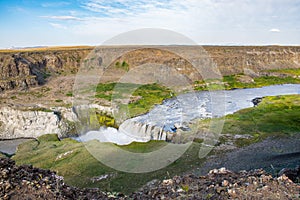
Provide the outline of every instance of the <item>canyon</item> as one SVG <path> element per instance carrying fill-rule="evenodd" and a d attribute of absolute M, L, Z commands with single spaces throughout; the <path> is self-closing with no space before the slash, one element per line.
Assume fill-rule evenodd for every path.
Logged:
<path fill-rule="evenodd" d="M 116 82 L 130 70 L 149 63 L 170 66 L 178 71 L 170 72 L 170 76 L 176 76 L 175 72 L 179 71 L 182 75 L 190 78 L 191 84 L 204 78 L 193 67 L 188 60 L 173 52 L 181 52 L 192 60 L 199 53 L 212 61 L 208 61 L 209 66 L 216 66 L 222 76 L 238 74 L 243 74 L 243 80 L 261 76 L 287 76 L 283 73 L 270 72 L 271 70 L 288 69 L 300 69 L 300 47 L 268 46 L 174 46 L 156 46 L 134 47 L 130 46 L 112 47 L 66 47 L 23 50 L 0 50 L 0 57 L 0 122 L 1 138 L 6 139 L 24 137 L 37 137 L 42 134 L 55 133 L 61 137 L 65 137 L 76 132 L 74 123 L 78 120 L 72 106 L 73 96 L 72 92 L 77 73 L 84 64 L 91 61 L 102 65 L 101 49 L 113 54 L 120 49 L 125 53 L 108 63 L 110 67 L 106 69 L 101 78 L 100 82 Z M 168 140 L 167 133 L 156 127 L 147 128 L 142 124 L 136 128 L 148 130 L 147 137 Z M 93 105 L 104 105 L 97 110 L 112 115 L 110 102 L 102 99 L 93 101 Z M 143 77 L 135 78 L 133 82 L 144 84 L 145 80 L 152 82 L 148 77 L 154 72 L 146 72 Z M 157 135 L 152 133 L 154 129 L 160 134 Z M 95 54 L 99 56 L 91 57 Z"/>

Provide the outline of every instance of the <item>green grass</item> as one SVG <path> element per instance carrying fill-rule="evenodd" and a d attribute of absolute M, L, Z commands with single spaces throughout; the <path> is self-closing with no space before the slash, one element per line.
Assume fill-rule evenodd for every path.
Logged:
<path fill-rule="evenodd" d="M 268 72 L 275 72 L 288 74 L 298 76 L 300 76 L 300 68 L 296 69 L 282 69 L 268 70 Z"/>
<path fill-rule="evenodd" d="M 71 97 L 73 97 L 73 93 L 72 92 L 68 92 L 66 95 L 66 96 Z"/>
<path fill-rule="evenodd" d="M 129 113 L 129 117 L 133 117 L 147 112 L 156 104 L 161 104 L 163 100 L 172 97 L 173 95 L 172 91 L 169 89 L 156 83 L 143 85 L 128 83 L 107 83 L 103 84 L 98 84 L 96 88 L 96 93 L 95 97 L 105 99 L 110 101 L 113 100 L 116 102 L 120 100 L 136 98 L 138 99 L 132 101 L 128 104 L 120 104 L 120 112 L 124 112 L 128 109 Z"/>
<path fill-rule="evenodd" d="M 7 156 L 0 152 L 0 158 L 6 158 Z"/>
<path fill-rule="evenodd" d="M 116 85 L 116 83 L 108 83 L 104 84 L 98 84 L 96 87 L 96 93 L 95 97 L 98 98 L 106 99 L 107 100 L 111 101 L 112 97 L 112 92 L 114 89 Z"/>
<path fill-rule="evenodd" d="M 144 143 L 134 142 L 129 145 L 120 146 L 122 149 L 130 152 L 139 153 L 146 153 L 154 151 L 159 149 L 165 146 L 167 143 L 163 141 L 150 141 L 146 143 Z"/>
<path fill-rule="evenodd" d="M 224 134 L 248 134 L 254 137 L 251 139 L 241 139 L 237 140 L 237 146 L 243 146 L 248 145 L 252 143 L 260 141 L 270 136 L 288 136 L 296 133 L 300 133 L 300 95 L 286 95 L 288 96 L 283 96 L 265 97 L 261 103 L 256 107 L 249 108 L 238 111 L 236 113 L 228 115 L 220 119 L 225 119 L 224 126 L 222 132 Z M 208 119 L 197 122 L 199 129 L 207 129 L 209 125 L 210 120 Z"/>
<path fill-rule="evenodd" d="M 65 182 L 68 184 L 79 187 L 97 187 L 105 191 L 114 191 L 128 193 L 135 191 L 148 182 L 154 179 L 159 179 L 161 180 L 175 176 L 199 166 L 202 161 L 198 157 L 198 152 L 201 144 L 197 143 L 193 143 L 183 156 L 167 167 L 153 172 L 140 174 L 120 172 L 106 166 L 94 158 L 88 151 L 83 144 L 68 138 L 62 140 L 58 140 L 56 135 L 48 135 L 38 138 L 38 141 L 32 141 L 24 143 L 20 145 L 16 154 L 13 158 L 18 164 L 32 164 L 33 166 L 56 171 L 59 175 L 64 176 Z M 167 142 L 159 141 L 152 141 L 147 143 L 133 143 L 129 145 L 120 147 L 126 150 L 133 152 L 150 152 L 159 149 L 164 146 Z M 112 174 L 112 177 L 106 180 L 95 182 L 91 180 L 92 177 L 96 177 L 105 174 Z M 67 152 L 71 152 L 66 156 L 58 157 L 62 155 Z M 91 141 L 96 143 L 96 141 Z"/>
<path fill-rule="evenodd" d="M 129 71 L 129 65 L 126 61 L 120 62 L 118 61 L 115 63 L 115 67 L 118 68 L 125 70 L 125 71 Z"/>
<path fill-rule="evenodd" d="M 133 96 L 139 96 L 142 98 L 135 102 L 133 102 L 128 104 L 128 107 L 130 114 L 131 117 L 139 115 L 149 111 L 156 104 L 161 104 L 164 99 L 170 98 L 174 95 L 173 94 L 171 90 L 165 87 L 161 86 L 157 84 L 150 84 L 146 85 L 143 85 L 139 87 L 135 92 L 134 90 Z"/>
<path fill-rule="evenodd" d="M 240 75 L 231 75 L 229 76 L 224 76 L 222 81 L 215 80 L 197 81 L 195 82 L 194 89 L 199 91 L 208 90 L 220 90 L 224 89 L 228 90 L 240 88 L 256 88 L 266 86 L 282 84 L 300 84 L 300 79 L 289 76 L 287 77 L 265 76 L 264 76 L 253 78 L 254 82 L 250 83 L 243 83 L 237 80 Z M 292 69 L 288 71 L 290 71 L 296 73 L 298 73 L 298 71 Z"/>
<path fill-rule="evenodd" d="M 118 128 L 118 127 L 114 118 L 114 117 L 109 114 L 105 113 L 93 108 L 88 108 L 90 109 L 86 110 L 84 114 L 80 115 L 79 120 L 80 123 L 77 123 L 76 125 L 78 129 L 79 132 L 81 132 L 80 129 L 83 128 L 82 132 L 83 131 L 92 130 L 98 130 L 101 126 L 112 127 Z"/>

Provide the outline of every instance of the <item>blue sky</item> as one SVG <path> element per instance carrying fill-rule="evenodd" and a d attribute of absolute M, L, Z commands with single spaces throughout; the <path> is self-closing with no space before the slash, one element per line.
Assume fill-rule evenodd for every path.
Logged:
<path fill-rule="evenodd" d="M 76 45 L 98 45 L 116 35 L 124 32 L 142 28 L 160 28 L 172 30 L 187 36 L 199 44 L 218 44 L 222 45 L 239 44 L 252 44 L 261 45 L 268 44 L 295 45 L 300 44 L 300 0 L 109 0 L 77 0 L 73 1 L 67 0 L 58 1 L 54 0 L 0 0 L 0 23 L 1 29 L 0 36 L 0 48 L 35 46 Z"/>

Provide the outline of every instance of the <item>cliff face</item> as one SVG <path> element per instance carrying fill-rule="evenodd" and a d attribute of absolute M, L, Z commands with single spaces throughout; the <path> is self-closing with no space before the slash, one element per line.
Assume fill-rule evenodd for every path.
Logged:
<path fill-rule="evenodd" d="M 51 109 L 47 109 L 39 107 L 14 107 L 4 106 L 0 108 L 0 139 L 25 138 L 36 138 L 42 135 L 47 134 L 56 134 L 60 137 L 74 136 L 81 131 L 80 128 L 82 125 L 87 126 L 93 122 L 89 118 L 89 122 L 83 120 L 87 120 L 83 118 L 84 113 L 79 114 L 80 110 L 88 115 L 90 114 L 86 112 L 92 109 L 99 112 L 104 113 L 111 114 L 112 112 L 111 108 L 98 105 L 90 104 L 90 105 L 74 107 L 71 108 L 57 107 Z M 96 126 L 100 125 L 98 121 L 94 122 Z"/>
<path fill-rule="evenodd" d="M 72 113 L 70 109 L 62 108 L 56 108 L 60 111 L 53 111 L 49 110 L 45 111 L 39 110 L 25 110 L 7 107 L 2 107 L 0 110 L 0 139 L 25 138 L 29 138 L 27 137 L 35 138 L 48 133 L 58 134 L 61 137 L 63 137 L 70 133 L 72 127 L 70 123 L 76 121 L 76 116 Z"/>
<path fill-rule="evenodd" d="M 79 50 L 62 50 L 36 51 L 23 51 L 19 52 L 15 51 L 11 52 L 4 52 L 0 53 L 0 92 L 2 91 L 14 89 L 26 89 L 33 86 L 44 85 L 48 76 L 54 75 L 58 75 L 66 73 L 76 73 L 80 65 L 80 61 L 87 55 L 90 50 L 86 49 L 81 49 Z"/>
<path fill-rule="evenodd" d="M 259 72 L 263 70 L 275 69 L 298 68 L 300 67 L 300 47 L 269 46 L 258 46 L 236 47 L 214 47 L 208 46 L 204 47 L 218 66 L 220 70 L 223 75 L 227 75 L 243 73 L 249 73 L 250 71 Z"/>
<path fill-rule="evenodd" d="M 80 66 L 81 61 L 94 49 L 86 47 L 85 48 L 61 49 L 52 49 L 40 51 L 4 51 L 0 52 L 0 91 L 15 89 L 26 89 L 29 87 L 41 85 L 47 83 L 47 76 L 70 74 L 75 74 Z M 300 47 L 282 47 L 278 46 L 256 47 L 240 47 L 204 46 L 204 49 L 217 65 L 222 75 L 226 75 L 243 73 L 248 74 L 254 73 L 256 74 L 260 71 L 269 69 L 288 68 L 300 68 Z M 107 81 L 115 81 L 130 68 L 147 63 L 152 63 L 163 64 L 180 68 L 181 73 L 185 75 L 190 75 L 194 80 L 202 78 L 196 75 L 190 64 L 185 60 L 171 53 L 159 49 L 160 47 L 145 48 L 147 49 L 133 51 L 123 55 L 112 64 L 114 68 L 106 73 L 107 77 L 103 79 Z M 186 53 L 195 54 L 200 47 L 173 46 L 165 49 L 177 48 Z M 112 52 L 115 51 L 115 47 L 108 47 Z M 129 51 L 133 47 L 125 47 Z"/>

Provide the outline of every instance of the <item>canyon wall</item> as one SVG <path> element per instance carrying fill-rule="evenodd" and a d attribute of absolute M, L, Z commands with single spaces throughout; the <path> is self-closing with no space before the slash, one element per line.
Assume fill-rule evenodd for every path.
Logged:
<path fill-rule="evenodd" d="M 95 111 L 107 114 L 112 114 L 112 108 L 91 104 L 90 105 L 80 106 L 70 108 L 60 107 L 49 108 L 35 107 L 15 107 L 4 106 L 0 108 L 0 139 L 25 138 L 36 138 L 42 135 L 47 134 L 57 134 L 60 138 L 72 136 L 75 136 L 82 131 L 85 131 L 93 122 L 95 126 L 94 129 L 99 128 L 100 125 L 98 120 L 92 120 L 96 116 L 88 116 L 87 120 L 82 119 L 84 114 L 78 112 L 84 112 L 89 115 L 95 115 Z M 90 111 L 92 108 L 93 112 Z"/>
<path fill-rule="evenodd" d="M 8 107 L 2 107 L 0 110 L 0 139 L 25 138 L 36 138 L 42 135 L 47 134 L 58 134 L 61 138 L 72 132 L 74 128 L 74 121 L 76 120 L 76 116 L 72 113 L 70 109 L 62 108 L 57 108 L 54 110 L 30 109 L 30 108 L 23 109 L 19 109 Z"/>
<path fill-rule="evenodd" d="M 46 84 L 48 77 L 69 74 L 76 74 L 79 68 L 81 63 L 93 49 L 92 47 L 79 48 L 52 49 L 37 51 L 27 50 L 0 51 L 0 92 L 15 89 L 27 89 L 27 88 Z M 286 68 L 300 68 L 300 47 L 266 46 L 204 46 L 208 56 L 215 62 L 222 75 L 239 74 L 255 74 L 264 70 Z M 129 69 L 147 63 L 152 63 L 163 64 L 180 68 L 181 73 L 192 77 L 193 81 L 202 78 L 195 74 L 190 63 L 186 60 L 172 53 L 172 49 L 177 49 L 188 54 L 190 52 L 191 55 L 201 52 L 201 47 L 177 46 L 164 47 L 164 49 L 169 49 L 170 52 L 161 50 L 159 46 L 153 46 L 138 50 L 130 51 L 133 47 L 121 47 L 127 49 L 128 53 L 119 58 L 112 64 L 113 68 L 106 73 L 106 77 L 102 77 L 104 81 L 115 81 L 125 73 Z M 117 47 L 105 47 L 110 51 L 114 52 Z M 101 61 L 101 57 L 99 57 L 99 62 Z"/>
<path fill-rule="evenodd" d="M 59 50 L 27 51 L 0 51 L 0 92 L 5 90 L 18 89 L 24 90 L 30 87 L 37 86 L 45 84 L 49 76 L 57 75 L 61 75 L 71 73 L 75 74 L 80 66 L 81 60 L 89 53 L 91 49 L 83 48 L 82 49 L 70 50 Z"/>

